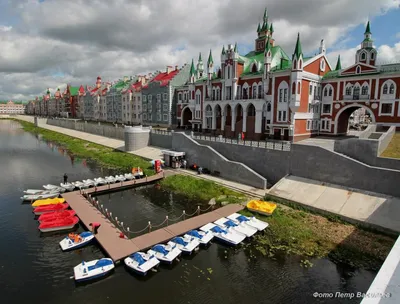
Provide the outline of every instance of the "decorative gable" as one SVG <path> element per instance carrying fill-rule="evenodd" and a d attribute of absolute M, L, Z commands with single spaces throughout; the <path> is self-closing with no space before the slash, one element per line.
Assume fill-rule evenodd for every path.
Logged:
<path fill-rule="evenodd" d="M 322 76 L 331 71 L 332 69 L 328 60 L 324 54 L 320 54 L 311 58 L 305 58 L 304 69 L 304 71 L 314 74 Z"/>
<path fill-rule="evenodd" d="M 359 62 L 353 65 L 348 68 L 343 70 L 340 74 L 341 75 L 353 75 L 362 74 L 377 73 L 378 71 L 376 67 Z"/>

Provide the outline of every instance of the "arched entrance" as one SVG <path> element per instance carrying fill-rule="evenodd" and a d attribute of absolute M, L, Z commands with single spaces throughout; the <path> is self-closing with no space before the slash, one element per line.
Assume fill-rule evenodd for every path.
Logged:
<path fill-rule="evenodd" d="M 229 130 L 231 129 L 232 117 L 232 109 L 230 105 L 228 103 L 225 107 L 224 111 L 225 117 L 225 130 Z"/>
<path fill-rule="evenodd" d="M 247 116 L 246 121 L 246 137 L 249 139 L 256 139 L 254 138 L 255 132 L 255 122 L 256 110 L 253 104 L 251 103 L 250 102 L 247 106 L 247 110 L 246 112 Z"/>
<path fill-rule="evenodd" d="M 234 136 L 238 137 L 237 136 L 238 134 L 242 132 L 243 116 L 243 106 L 242 108 L 241 104 L 237 104 L 235 110 L 236 119 L 235 122 L 235 132 Z"/>
<path fill-rule="evenodd" d="M 217 130 L 221 130 L 221 122 L 222 114 L 222 110 L 220 106 L 220 105 L 217 104 L 214 109 L 214 111 L 216 122 L 216 128 Z"/>
<path fill-rule="evenodd" d="M 191 125 L 189 121 L 190 120 L 192 120 L 192 113 L 189 107 L 185 107 L 182 111 L 181 122 L 182 122 L 181 126 L 184 127 L 189 127 Z"/>
<path fill-rule="evenodd" d="M 350 126 L 355 126 L 359 125 L 364 126 L 369 123 L 375 123 L 376 121 L 375 116 L 372 110 L 364 105 L 356 104 L 352 104 L 344 107 L 336 114 L 335 118 L 334 135 L 347 135 Z"/>

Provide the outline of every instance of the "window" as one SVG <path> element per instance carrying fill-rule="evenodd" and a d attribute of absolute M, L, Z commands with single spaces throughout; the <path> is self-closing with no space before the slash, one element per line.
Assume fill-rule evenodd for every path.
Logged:
<path fill-rule="evenodd" d="M 157 114 L 157 121 L 161 121 L 161 114 Z"/>
<path fill-rule="evenodd" d="M 381 114 L 390 114 L 391 116 L 393 108 L 393 104 L 391 103 L 382 103 L 381 106 Z"/>
<path fill-rule="evenodd" d="M 284 89 L 284 102 L 288 102 L 288 89 Z"/>
<path fill-rule="evenodd" d="M 321 120 L 320 130 L 323 131 L 330 131 L 330 122 L 332 122 L 328 119 L 325 119 Z"/>
<path fill-rule="evenodd" d="M 375 59 L 375 54 L 373 51 L 370 55 L 370 59 L 373 60 Z"/>
<path fill-rule="evenodd" d="M 360 66 L 357 66 L 356 70 L 356 74 L 360 74 L 361 73 L 361 69 Z"/>
<path fill-rule="evenodd" d="M 330 114 L 331 110 L 331 105 L 329 104 L 324 104 L 322 109 L 322 113 L 325 114 Z"/>
<path fill-rule="evenodd" d="M 283 110 L 284 111 L 278 111 L 278 120 L 276 121 L 281 122 L 286 122 L 287 116 L 287 111 Z"/>
<path fill-rule="evenodd" d="M 359 98 L 360 92 L 360 88 L 359 86 L 355 86 L 353 92 L 353 100 L 358 100 Z"/>
<path fill-rule="evenodd" d="M 280 89 L 279 92 L 279 102 L 282 102 L 283 100 L 283 89 Z"/>
<path fill-rule="evenodd" d="M 169 94 L 165 93 L 163 95 L 163 100 L 166 101 L 168 100 L 168 95 Z"/>
<path fill-rule="evenodd" d="M 311 129 L 311 123 L 312 121 L 311 120 L 307 120 L 307 124 L 306 129 L 307 131 Z"/>
<path fill-rule="evenodd" d="M 366 59 L 366 55 L 364 51 L 362 54 L 361 52 L 361 60 L 365 60 Z"/>
<path fill-rule="evenodd" d="M 331 97 L 333 95 L 333 91 L 332 87 L 329 87 L 329 96 Z"/>
<path fill-rule="evenodd" d="M 201 101 L 201 97 L 200 94 L 196 94 L 196 104 L 199 105 L 200 105 Z"/>
<path fill-rule="evenodd" d="M 312 95 L 313 89 L 313 87 L 310 83 L 309 90 L 309 95 Z"/>
<path fill-rule="evenodd" d="M 142 118 L 144 119 L 142 120 L 147 120 L 147 114 L 143 114 Z"/>
<path fill-rule="evenodd" d="M 157 102 L 160 102 L 161 100 L 161 94 L 157 94 Z"/>
<path fill-rule="evenodd" d="M 263 98 L 263 85 L 259 85 L 258 88 L 258 98 Z"/>
<path fill-rule="evenodd" d="M 361 95 L 368 95 L 368 86 L 366 85 L 365 84 L 362 88 Z"/>
<path fill-rule="evenodd" d="M 163 109 L 164 113 L 166 111 L 168 111 L 168 104 L 163 104 Z"/>
<path fill-rule="evenodd" d="M 320 65 L 320 70 L 323 71 L 325 70 L 325 62 L 322 58 Z"/>
<path fill-rule="evenodd" d="M 388 94 L 388 87 L 386 83 L 383 88 L 383 94 Z"/>
<path fill-rule="evenodd" d="M 267 106 L 267 112 L 271 112 L 271 103 L 268 103 Z"/>
<path fill-rule="evenodd" d="M 168 122 L 168 114 L 163 114 L 163 120 L 166 122 Z"/>
<path fill-rule="evenodd" d="M 352 91 L 351 86 L 347 86 L 349 87 L 346 87 L 346 95 L 351 95 Z"/>
<path fill-rule="evenodd" d="M 394 94 L 394 84 L 391 84 L 389 90 L 389 94 Z"/>
<path fill-rule="evenodd" d="M 326 87 L 324 90 L 324 96 L 327 96 L 328 95 L 328 91 Z"/>
<path fill-rule="evenodd" d="M 257 87 L 255 84 L 252 88 L 252 99 L 258 98 L 257 97 Z"/>
<path fill-rule="evenodd" d="M 178 95 L 178 101 L 182 101 L 182 95 L 180 92 Z"/>
<path fill-rule="evenodd" d="M 147 100 L 147 96 L 145 95 L 143 95 L 143 99 L 142 100 L 146 102 Z"/>
<path fill-rule="evenodd" d="M 297 89 L 297 94 L 300 94 L 301 90 L 301 84 L 302 83 L 298 82 Z"/>
<path fill-rule="evenodd" d="M 227 79 L 230 79 L 230 66 L 228 66 L 227 69 Z"/>
<path fill-rule="evenodd" d="M 148 99 L 147 97 L 148 101 L 148 102 L 152 102 L 152 95 L 148 95 Z"/>
<path fill-rule="evenodd" d="M 152 114 L 150 112 L 148 115 L 148 120 L 150 120 L 151 122 L 152 118 Z"/>
<path fill-rule="evenodd" d="M 143 111 L 147 111 L 147 105 L 145 103 L 143 106 Z"/>

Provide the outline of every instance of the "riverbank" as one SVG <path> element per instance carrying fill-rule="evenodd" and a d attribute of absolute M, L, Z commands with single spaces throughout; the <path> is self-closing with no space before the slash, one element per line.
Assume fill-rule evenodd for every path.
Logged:
<path fill-rule="evenodd" d="M 32 123 L 12 118 L 5 118 L 11 120 L 16 121 L 21 124 L 22 127 L 25 131 L 40 135 L 45 140 L 53 142 L 68 150 L 72 154 L 79 157 L 94 160 L 104 167 L 124 170 L 124 172 L 130 171 L 134 167 L 138 167 L 142 168 L 145 174 L 149 176 L 154 175 L 154 171 L 151 167 L 149 161 L 138 156 L 120 151 L 101 145 L 89 142 L 56 132 L 37 127 Z"/>
<path fill-rule="evenodd" d="M 269 223 L 269 227 L 265 233 L 256 235 L 253 242 L 254 248 L 259 252 L 264 255 L 272 257 L 279 253 L 292 254 L 303 256 L 305 261 L 312 258 L 328 258 L 337 263 L 342 263 L 351 267 L 377 271 L 381 266 L 389 253 L 396 239 L 395 237 L 369 231 L 363 229 L 351 224 L 342 221 L 335 217 L 327 217 L 309 212 L 297 207 L 291 208 L 289 202 L 286 203 L 282 200 L 278 200 L 267 195 L 263 200 L 273 201 L 279 205 L 273 215 L 268 217 L 256 215 L 256 217 Z M 245 209 L 242 214 L 250 216 L 254 215 Z M 312 266 L 306 262 L 303 266 Z"/>

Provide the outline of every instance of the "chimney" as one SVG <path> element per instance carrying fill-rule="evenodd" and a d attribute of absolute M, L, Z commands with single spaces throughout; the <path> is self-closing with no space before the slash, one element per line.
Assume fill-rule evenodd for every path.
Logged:
<path fill-rule="evenodd" d="M 168 74 L 172 72 L 173 71 L 173 67 L 171 66 L 167 66 L 166 69 L 166 73 Z"/>

